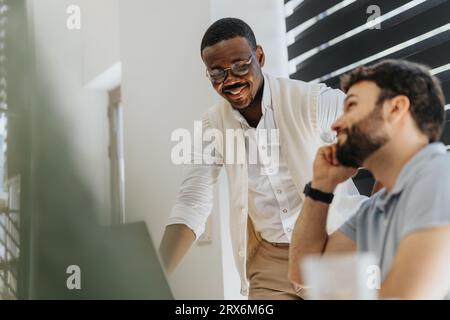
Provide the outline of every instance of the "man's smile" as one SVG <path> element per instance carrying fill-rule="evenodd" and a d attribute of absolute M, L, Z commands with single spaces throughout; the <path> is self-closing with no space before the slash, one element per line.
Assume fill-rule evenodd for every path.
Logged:
<path fill-rule="evenodd" d="M 246 83 L 235 83 L 235 84 L 224 86 L 223 90 L 224 94 L 231 98 L 231 99 L 235 100 L 242 97 L 249 87 L 250 86 Z"/>

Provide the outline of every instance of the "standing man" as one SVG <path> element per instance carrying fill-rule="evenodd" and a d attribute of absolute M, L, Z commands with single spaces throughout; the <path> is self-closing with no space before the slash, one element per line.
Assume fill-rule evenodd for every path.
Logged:
<path fill-rule="evenodd" d="M 223 98 L 204 114 L 202 121 L 203 130 L 214 129 L 224 134 L 228 130 L 233 130 L 237 138 L 247 139 L 244 147 L 247 158 L 251 157 L 250 144 L 255 143 L 259 132 L 278 131 L 279 141 L 270 140 L 268 144 L 258 142 L 257 153 L 259 159 L 266 148 L 279 155 L 279 160 L 269 166 L 261 161 L 254 163 L 228 163 L 223 152 L 216 152 L 214 164 L 193 164 L 186 166 L 185 175 L 176 204 L 173 209 L 161 243 L 160 252 L 167 271 L 171 272 L 202 232 L 213 205 L 213 188 L 221 169 L 225 167 L 228 177 L 230 200 L 230 224 L 232 244 L 236 265 L 241 277 L 241 293 L 252 299 L 300 299 L 302 288 L 293 286 L 288 279 L 289 244 L 294 225 L 304 201 L 301 188 L 312 178 L 312 166 L 315 153 L 324 143 L 334 141 L 330 129 L 331 123 L 341 114 L 344 96 L 341 91 L 331 89 L 322 84 L 312 84 L 286 79 L 276 79 L 262 73 L 265 60 L 263 48 L 257 44 L 253 31 L 246 23 L 238 19 L 226 18 L 217 21 L 208 28 L 201 42 L 201 56 L 206 68 L 206 73 L 214 89 Z M 350 179 L 346 184 L 342 185 L 332 206 L 335 212 L 329 227 L 334 228 L 356 210 L 362 199 Z M 231 143 L 227 136 L 224 145 Z"/>

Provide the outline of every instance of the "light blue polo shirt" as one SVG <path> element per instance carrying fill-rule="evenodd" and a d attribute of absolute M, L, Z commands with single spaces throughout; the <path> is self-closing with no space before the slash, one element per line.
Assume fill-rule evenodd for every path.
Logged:
<path fill-rule="evenodd" d="M 401 240 L 410 233 L 435 226 L 450 225 L 450 155 L 442 143 L 432 143 L 425 147 L 406 163 L 399 175 L 392 191 L 388 193 L 386 189 L 382 189 L 361 205 L 360 209 L 339 229 L 357 242 L 358 252 L 371 252 L 377 257 L 381 272 L 381 280 L 384 280 L 391 267 Z M 450 299 L 450 291 L 445 298 Z"/>

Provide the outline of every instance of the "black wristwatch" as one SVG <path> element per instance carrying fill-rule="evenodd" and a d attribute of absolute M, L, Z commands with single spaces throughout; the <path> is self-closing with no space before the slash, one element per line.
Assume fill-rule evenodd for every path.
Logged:
<path fill-rule="evenodd" d="M 311 186 L 311 182 L 310 182 L 306 184 L 304 189 L 304 193 L 306 196 L 318 201 L 320 201 L 329 204 L 332 202 L 334 195 L 333 193 L 329 193 L 323 192 L 317 189 L 312 188 Z"/>

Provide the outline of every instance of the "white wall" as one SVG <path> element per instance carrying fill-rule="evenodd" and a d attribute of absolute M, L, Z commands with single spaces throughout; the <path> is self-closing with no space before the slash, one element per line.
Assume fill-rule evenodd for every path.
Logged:
<path fill-rule="evenodd" d="M 122 69 L 122 94 L 124 109 L 125 169 L 126 221 L 146 220 L 155 244 L 159 245 L 169 213 L 175 201 L 181 180 L 181 167 L 172 164 L 170 156 L 174 143 L 170 141 L 171 132 L 177 128 L 193 129 L 193 122 L 214 103 L 215 97 L 209 83 L 205 77 L 204 68 L 200 56 L 200 43 L 203 33 L 210 23 L 210 4 L 208 0 L 182 1 L 121 0 L 119 5 Z M 223 299 L 223 292 L 219 220 L 214 210 L 212 222 L 212 243 L 202 246 L 195 244 L 173 275 L 169 278 L 175 297 L 179 299 Z"/>
<path fill-rule="evenodd" d="M 108 145 L 107 93 L 103 92 L 95 92 L 84 87 L 83 74 L 84 67 L 83 54 L 83 33 L 79 30 L 68 30 L 66 26 L 67 15 L 66 10 L 69 5 L 82 5 L 81 0 L 40 0 L 38 1 L 28 1 L 35 34 L 37 65 L 37 74 L 41 76 L 48 90 L 49 99 L 59 106 L 57 112 L 61 122 L 61 127 L 66 128 L 66 134 L 74 157 L 73 162 L 91 193 L 105 214 L 109 213 L 110 201 Z M 108 216 L 101 216 L 102 221 L 106 223 Z"/>
<path fill-rule="evenodd" d="M 82 47 L 83 61 L 83 80 L 89 88 L 101 90 L 110 90 L 120 84 L 120 48 L 118 0 L 81 0 L 82 30 L 81 28 L 83 43 Z"/>

